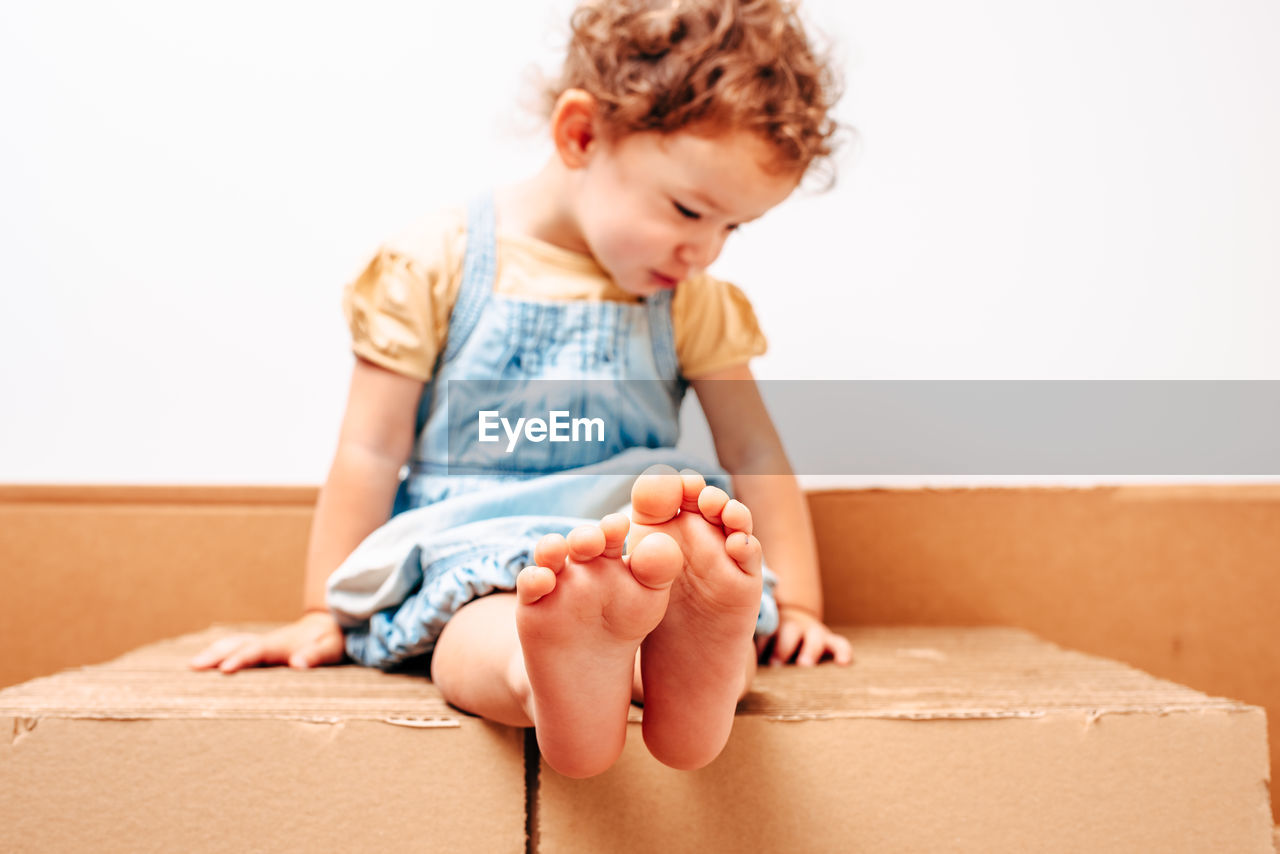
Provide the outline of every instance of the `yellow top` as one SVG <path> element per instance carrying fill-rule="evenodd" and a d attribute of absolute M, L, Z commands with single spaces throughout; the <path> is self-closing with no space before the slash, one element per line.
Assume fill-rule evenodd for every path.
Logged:
<path fill-rule="evenodd" d="M 383 245 L 366 267 L 344 290 L 343 307 L 353 338 L 353 352 L 385 368 L 426 382 L 447 336 L 450 315 L 460 287 L 466 243 L 466 216 L 460 208 L 428 215 Z M 737 287 L 702 273 L 678 284 L 671 304 L 675 347 L 681 373 L 690 379 L 742 364 L 765 352 L 767 345 L 749 301 Z M 494 293 L 526 299 L 640 302 L 640 298 L 619 288 L 593 258 L 530 237 L 498 230 Z"/>

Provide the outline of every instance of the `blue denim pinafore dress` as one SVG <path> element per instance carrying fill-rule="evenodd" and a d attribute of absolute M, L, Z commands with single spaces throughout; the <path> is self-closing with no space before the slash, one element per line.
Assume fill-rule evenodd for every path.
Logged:
<path fill-rule="evenodd" d="M 563 534 L 612 512 L 627 511 L 631 484 L 644 469 L 659 463 L 700 471 L 707 482 L 731 492 L 730 478 L 718 467 L 676 449 L 679 407 L 688 383 L 679 374 L 671 321 L 671 291 L 662 291 L 640 303 L 524 300 L 493 294 L 496 248 L 493 200 L 488 194 L 469 205 L 467 243 L 460 289 L 451 315 L 446 347 L 423 391 L 414 450 L 389 520 L 361 543 L 327 581 L 327 606 L 343 626 L 347 652 L 355 662 L 386 669 L 431 651 L 447 620 L 467 602 L 495 591 L 514 590 L 516 574 L 531 562 L 535 543 L 548 532 Z M 447 410 L 451 379 L 456 389 L 484 388 L 482 381 L 560 380 L 589 388 L 610 385 L 614 392 L 582 397 L 575 407 L 619 426 L 602 442 L 525 443 L 518 454 L 502 455 L 500 446 L 478 446 L 474 423 L 450 423 Z M 772 593 L 777 577 L 766 568 L 757 634 L 772 635 L 779 619 Z"/>

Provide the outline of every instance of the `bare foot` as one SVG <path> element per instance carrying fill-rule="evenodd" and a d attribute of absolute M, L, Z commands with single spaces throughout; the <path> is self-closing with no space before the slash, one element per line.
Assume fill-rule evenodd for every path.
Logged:
<path fill-rule="evenodd" d="M 706 486 L 700 474 L 664 466 L 651 468 L 632 486 L 633 548 L 640 549 L 649 537 L 663 532 L 677 541 L 684 558 L 683 570 L 671 588 L 669 604 L 660 625 L 644 640 L 640 659 L 644 697 L 644 739 L 652 754 L 666 765 L 682 769 L 701 768 L 718 756 L 729 736 L 738 700 L 745 692 L 754 663 L 753 635 L 760 606 L 762 583 L 762 556 L 759 541 L 753 536 L 750 510 L 718 488 Z"/>
<path fill-rule="evenodd" d="M 649 536 L 625 558 L 622 554 L 630 522 L 624 514 L 610 514 L 598 524 L 576 528 L 567 539 L 554 534 L 543 537 L 535 551 L 535 566 L 527 567 L 517 577 L 516 621 L 530 693 L 525 704 L 543 756 L 555 770 L 570 777 L 587 777 L 603 772 L 618 758 L 625 740 L 627 715 L 630 704 L 634 661 L 641 641 L 662 620 L 673 581 L 681 571 L 683 559 L 678 545 L 668 536 Z"/>

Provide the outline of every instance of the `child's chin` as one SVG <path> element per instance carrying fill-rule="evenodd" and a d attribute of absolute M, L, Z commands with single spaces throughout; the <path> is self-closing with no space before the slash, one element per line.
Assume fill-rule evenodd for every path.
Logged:
<path fill-rule="evenodd" d="M 633 296 L 644 297 L 651 296 L 660 292 L 665 289 L 656 281 L 650 278 L 639 281 L 618 282 L 618 287 L 625 292 Z"/>

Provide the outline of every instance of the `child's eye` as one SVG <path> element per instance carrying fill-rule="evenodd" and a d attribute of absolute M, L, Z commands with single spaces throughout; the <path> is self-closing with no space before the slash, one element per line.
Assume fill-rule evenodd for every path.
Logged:
<path fill-rule="evenodd" d="M 686 218 L 695 220 L 700 219 L 700 214 L 687 208 L 679 203 L 673 200 L 673 204 L 677 211 Z"/>
<path fill-rule="evenodd" d="M 673 199 L 672 203 L 675 208 L 683 217 L 693 220 L 701 220 L 701 214 L 686 207 Z M 734 223 L 726 226 L 727 231 L 732 232 L 738 229 L 740 224 Z"/>

